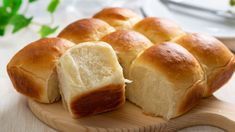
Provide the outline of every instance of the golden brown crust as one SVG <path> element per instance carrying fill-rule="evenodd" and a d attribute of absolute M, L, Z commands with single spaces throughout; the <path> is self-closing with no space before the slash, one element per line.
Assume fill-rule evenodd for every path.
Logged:
<path fill-rule="evenodd" d="M 36 100 L 41 102 L 48 103 L 50 102 L 50 97 L 47 97 L 47 91 L 47 80 L 53 72 L 57 59 L 70 47 L 74 45 L 74 44 L 66 40 L 57 38 L 45 38 L 31 43 L 22 49 L 18 52 L 16 54 L 7 65 L 7 70 L 10 78 L 16 90 L 21 93 Z"/>
<path fill-rule="evenodd" d="M 16 90 L 24 95 L 25 95 L 36 100 L 40 100 L 43 92 L 43 88 L 41 84 L 43 84 L 43 80 L 39 80 L 35 81 L 33 77 L 29 74 L 23 70 L 19 68 L 15 67 L 9 67 L 7 68 L 8 74 Z"/>
<path fill-rule="evenodd" d="M 56 60 L 70 47 L 74 44 L 66 40 L 57 38 L 44 38 L 46 39 L 41 39 L 37 41 L 31 43 L 22 49 L 18 52 L 16 54 L 11 60 L 8 65 L 8 67 L 14 66 L 21 67 L 28 70 L 28 71 L 32 71 L 36 73 L 39 77 L 43 77 L 46 74 L 51 73 L 51 69 L 53 69 L 55 65 L 55 60 Z M 42 69 L 45 72 L 41 72 Z"/>
<path fill-rule="evenodd" d="M 112 84 L 111 85 L 105 86 L 101 88 L 96 89 L 87 93 L 85 93 L 72 100 L 70 104 L 71 110 L 74 115 L 75 118 L 83 117 L 85 116 L 92 115 L 105 112 L 116 109 L 122 105 L 125 101 L 124 88 L 125 86 L 122 84 L 115 84 L 117 85 Z"/>
<path fill-rule="evenodd" d="M 147 49 L 139 56 L 139 60 L 146 64 L 151 65 L 156 68 L 164 74 L 165 74 L 168 79 L 182 87 L 184 85 L 186 86 L 194 83 L 199 80 L 194 80 L 200 78 L 201 77 L 203 73 L 201 68 L 198 62 L 187 50 L 180 46 L 174 43 L 167 42 L 159 45 L 154 45 Z"/>
<path fill-rule="evenodd" d="M 151 40 L 153 43 L 158 44 L 163 42 L 168 41 L 172 39 L 180 36 L 184 34 L 185 34 L 183 30 L 175 23 L 169 20 L 160 18 L 152 17 L 147 17 L 136 24 L 133 28 L 134 30 L 139 32 L 141 33 Z"/>
<path fill-rule="evenodd" d="M 130 10 L 123 8 L 115 7 L 113 8 L 106 8 L 102 10 L 94 15 L 94 18 L 105 19 L 112 19 L 123 20 L 127 20 L 131 18 L 132 17 L 137 17 L 138 15 Z"/>
<path fill-rule="evenodd" d="M 201 63 L 205 65 L 210 69 L 211 68 L 219 67 L 223 66 L 229 62 L 233 56 L 233 55 L 225 45 L 221 42 L 215 38 L 211 36 L 203 34 L 194 33 L 192 34 L 188 34 L 181 37 L 174 41 L 184 47 L 194 55 L 200 62 Z"/>
<path fill-rule="evenodd" d="M 58 37 L 67 39 L 75 43 L 78 43 L 90 41 L 97 41 L 103 37 L 105 35 L 114 31 L 115 29 L 105 22 L 101 20 L 92 18 L 88 19 L 82 19 L 74 22 L 70 24 L 62 30 L 58 36 Z"/>
<path fill-rule="evenodd" d="M 132 62 L 137 56 L 138 54 L 152 45 L 153 45 L 146 37 L 137 32 L 128 30 L 118 30 L 114 32 L 110 34 L 109 34 L 102 38 L 102 41 L 104 41 L 111 45 L 115 51 L 118 56 L 120 64 L 122 65 L 125 78 L 129 78 L 128 77 L 129 68 Z"/>
<path fill-rule="evenodd" d="M 234 71 L 234 65 L 235 65 L 232 60 L 234 56 L 224 44 L 215 38 L 211 36 L 203 34 L 194 33 L 192 34 L 187 34 L 175 40 L 174 41 L 184 47 L 191 52 L 200 63 L 202 67 L 205 72 L 207 79 L 207 90 L 205 93 L 204 97 L 210 96 L 211 95 L 224 84 L 229 80 L 232 75 Z"/>
<path fill-rule="evenodd" d="M 135 51 L 139 51 L 144 49 L 152 45 L 152 44 L 146 37 L 141 34 L 137 33 L 139 32 L 124 30 L 118 30 L 114 32 L 103 37 L 101 40 L 106 42 L 110 44 L 114 49 L 117 52 L 122 52 Z"/>
<path fill-rule="evenodd" d="M 235 69 L 235 66 L 234 57 L 227 65 L 221 68 L 219 68 L 215 71 L 217 72 L 212 73 L 212 75 L 207 79 L 208 81 L 208 88 L 204 95 L 204 97 L 206 97 L 211 96 L 214 92 L 220 88 L 225 84 L 227 83 L 230 78 L 231 78 L 233 74 Z"/>
<path fill-rule="evenodd" d="M 187 91 L 183 97 L 181 103 L 179 105 L 178 109 L 176 113 L 176 116 L 182 115 L 183 114 L 190 110 L 192 108 L 200 102 L 201 98 L 202 98 L 205 91 L 205 82 L 203 81 L 199 81 L 196 83 L 191 87 Z"/>
<path fill-rule="evenodd" d="M 105 21 L 111 25 L 116 28 L 133 28 L 131 27 L 141 19 L 137 14 L 132 11 L 128 9 L 116 7 L 114 8 L 106 8 L 102 10 L 93 16 L 95 18 L 101 19 Z"/>

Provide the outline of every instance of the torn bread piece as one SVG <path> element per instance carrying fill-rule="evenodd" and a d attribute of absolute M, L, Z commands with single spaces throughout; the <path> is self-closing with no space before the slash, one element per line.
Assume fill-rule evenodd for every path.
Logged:
<path fill-rule="evenodd" d="M 57 66 L 57 70 L 60 86 L 61 93 L 64 106 L 70 113 L 75 119 L 81 117 L 100 113 L 105 112 L 116 109 L 122 105 L 125 101 L 125 81 L 122 68 L 119 63 L 116 55 L 114 51 L 110 45 L 104 42 L 86 42 L 75 46 L 70 49 L 61 57 Z"/>

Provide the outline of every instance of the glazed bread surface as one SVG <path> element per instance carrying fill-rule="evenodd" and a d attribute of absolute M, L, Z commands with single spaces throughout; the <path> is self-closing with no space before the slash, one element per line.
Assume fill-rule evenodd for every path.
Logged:
<path fill-rule="evenodd" d="M 131 66 L 129 74 L 130 79 L 133 81 L 126 89 L 127 93 L 127 99 L 141 107 L 145 113 L 156 116 L 161 116 L 167 119 L 173 118 L 178 116 L 186 112 L 196 105 L 202 97 L 204 90 L 204 74 L 198 62 L 187 50 L 180 46 L 176 44 L 172 43 L 164 43 L 160 45 L 154 45 L 142 52 L 134 61 Z"/>
<path fill-rule="evenodd" d="M 138 32 L 139 32 L 144 35 L 155 44 L 158 44 L 167 41 L 169 41 L 186 33 L 180 28 L 182 27 L 179 26 L 174 22 L 167 19 L 152 17 L 148 17 L 146 18 L 145 18 L 136 24 L 134 25 L 133 29 Z"/>
<path fill-rule="evenodd" d="M 7 71 L 10 78 L 13 84 L 15 89 L 20 93 L 37 101 L 44 103 L 51 103 L 57 101 L 60 97 L 59 90 L 57 85 L 58 83 L 55 66 L 59 57 L 69 48 L 74 45 L 73 43 L 63 39 L 55 38 L 45 38 L 31 43 L 19 51 L 15 55 L 7 65 Z"/>
<path fill-rule="evenodd" d="M 115 29 L 104 21 L 97 19 L 93 18 L 90 18 L 86 19 L 82 19 L 74 22 L 70 24 L 61 31 L 58 36 L 60 38 L 64 38 L 73 42 L 77 44 L 82 42 L 93 41 L 97 41 L 107 34 L 108 34 L 114 31 Z"/>
<path fill-rule="evenodd" d="M 131 29 L 137 22 L 141 20 L 141 18 L 134 12 L 128 9 L 116 7 L 111 7 L 113 8 L 105 8 L 99 12 L 92 17 L 100 19 L 107 22 L 108 23 L 112 26 L 116 28 L 117 29 Z"/>
<path fill-rule="evenodd" d="M 191 34 L 187 34 L 174 40 L 172 41 L 174 41 L 182 46 L 192 53 L 200 63 L 205 73 L 206 79 L 207 77 L 207 88 L 205 92 L 204 97 L 210 96 L 211 95 L 217 90 L 225 84 L 231 77 L 234 71 L 235 67 L 235 62 L 233 53 L 231 53 L 229 49 L 221 42 L 215 38 L 211 36 L 204 34 L 193 33 Z"/>
<path fill-rule="evenodd" d="M 125 101 L 125 86 L 122 68 L 118 62 L 117 57 L 114 51 L 111 46 L 104 42 L 86 42 L 75 46 L 68 50 L 59 60 L 57 67 L 57 71 L 59 80 L 62 99 L 64 106 L 70 113 L 73 117 L 77 118 L 90 115 L 96 114 L 113 110 L 121 106 Z"/>
<path fill-rule="evenodd" d="M 134 31 L 126 30 L 118 30 L 105 36 L 101 39 L 101 40 L 106 42 L 112 46 L 118 56 L 119 61 L 122 67 L 123 67 L 125 79 L 126 77 L 128 80 L 128 74 L 129 68 L 132 62 L 137 56 L 140 52 L 146 49 L 152 45 L 153 45 L 146 37 L 139 33 Z"/>

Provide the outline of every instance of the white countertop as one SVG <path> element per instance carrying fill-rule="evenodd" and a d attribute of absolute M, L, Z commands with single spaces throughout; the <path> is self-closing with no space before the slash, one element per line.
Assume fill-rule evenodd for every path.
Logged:
<path fill-rule="evenodd" d="M 0 131 L 3 132 L 54 132 L 55 130 L 51 128 L 39 120 L 32 114 L 27 105 L 26 98 L 16 92 L 13 87 L 7 74 L 6 70 L 6 66 L 9 61 L 14 54 L 28 43 L 38 39 L 39 37 L 29 28 L 24 30 L 23 30 L 16 34 L 12 35 L 8 35 L 2 39 L 0 36 L 0 95 L 1 99 L 0 102 Z M 230 81 L 214 95 L 223 100 L 231 103 L 235 103 L 235 95 L 234 97 L 235 89 L 235 74 Z M 194 132 L 198 131 L 203 132 L 201 131 L 208 132 L 219 132 L 223 130 L 214 127 L 206 126 L 198 126 L 196 127 L 192 127 L 181 130 L 181 132 L 191 131 Z M 59 27 L 62 28 L 70 22 L 71 22 L 80 17 L 73 16 L 61 17 L 56 20 L 63 26 Z"/>

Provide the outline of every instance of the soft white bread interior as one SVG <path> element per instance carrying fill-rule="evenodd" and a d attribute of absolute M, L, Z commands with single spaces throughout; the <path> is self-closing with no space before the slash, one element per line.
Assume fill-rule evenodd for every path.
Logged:
<path fill-rule="evenodd" d="M 204 92 L 205 86 L 204 79 L 204 75 L 203 71 L 198 62 L 188 51 L 179 45 L 172 43 L 164 43 L 160 45 L 154 45 L 142 52 L 134 61 L 131 66 L 129 76 L 133 82 L 126 88 L 127 95 L 126 95 L 129 100 L 139 106 L 143 109 L 144 113 L 150 114 L 156 116 L 161 116 L 168 119 L 181 115 L 189 110 L 198 103 L 202 96 Z"/>
<path fill-rule="evenodd" d="M 193 33 L 191 34 L 187 34 L 174 40 L 173 41 L 179 44 L 185 48 L 193 54 L 195 58 L 199 61 L 205 73 L 205 74 L 207 81 L 207 88 L 205 92 L 204 97 L 210 96 L 211 95 L 217 90 L 223 86 L 231 77 L 234 72 L 235 67 L 235 63 L 234 54 L 230 52 L 230 50 L 221 42 L 215 38 L 211 36 L 204 34 Z"/>
<path fill-rule="evenodd" d="M 58 86 L 58 82 L 57 77 L 55 66 L 59 58 L 66 50 L 75 45 L 71 42 L 63 39 L 55 38 L 45 38 L 31 43 L 22 49 L 18 52 L 16 54 L 7 65 L 7 71 L 10 78 L 13 84 L 15 89 L 22 94 L 35 100 L 44 103 L 51 103 L 57 101 L 60 97 Z"/>
<path fill-rule="evenodd" d="M 112 26 L 118 29 L 131 29 L 135 24 L 141 20 L 140 16 L 139 16 L 134 12 L 128 9 L 117 7 L 113 7 L 111 8 L 105 8 L 93 16 L 95 18 L 97 18 L 105 21 L 111 25 Z"/>
<path fill-rule="evenodd" d="M 88 18 L 90 19 L 82 19 L 74 22 L 70 24 L 61 31 L 58 36 L 60 38 L 64 38 L 73 42 L 77 44 L 78 43 L 90 41 L 97 41 L 101 39 L 104 36 L 114 31 L 115 31 L 115 29 L 104 21 L 98 19 L 92 18 Z"/>
<path fill-rule="evenodd" d="M 147 17 L 142 20 L 135 25 L 134 25 L 133 29 L 138 32 L 139 32 L 144 35 L 149 39 L 155 44 L 158 44 L 167 41 L 169 41 L 175 38 L 185 34 L 185 33 L 181 28 L 180 26 L 179 26 L 173 21 L 167 19 L 152 17 Z"/>
<path fill-rule="evenodd" d="M 118 62 L 117 57 L 114 51 L 110 45 L 104 42 L 86 42 L 75 46 L 68 50 L 59 60 L 57 67 L 57 71 L 59 80 L 59 84 L 61 92 L 63 103 L 66 109 L 70 112 L 72 116 L 76 118 L 90 115 L 109 111 L 117 108 L 122 105 L 125 101 L 125 86 L 122 68 Z"/>
<path fill-rule="evenodd" d="M 118 30 L 114 32 L 107 35 L 102 38 L 102 41 L 104 41 L 111 45 L 115 51 L 118 56 L 119 61 L 121 65 L 123 68 L 125 78 L 129 79 L 128 78 L 128 74 L 129 68 L 132 62 L 137 56 L 140 52 L 144 50 L 153 45 L 146 37 L 139 33 L 134 31 L 126 30 Z"/>

